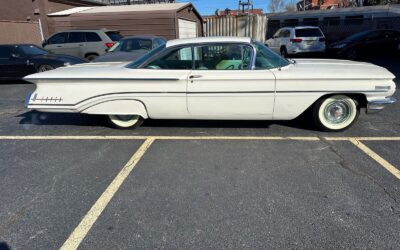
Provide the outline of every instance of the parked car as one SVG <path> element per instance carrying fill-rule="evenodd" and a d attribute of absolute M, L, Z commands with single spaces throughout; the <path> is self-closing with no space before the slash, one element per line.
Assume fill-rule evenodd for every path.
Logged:
<path fill-rule="evenodd" d="M 64 54 L 78 57 L 90 61 L 103 54 L 109 49 L 118 41 L 122 38 L 119 32 L 105 29 L 98 29 L 96 30 L 69 30 L 61 32 L 56 33 L 49 38 L 50 39 L 44 41 L 42 45 L 45 49 L 57 54 Z"/>
<path fill-rule="evenodd" d="M 155 48 L 165 44 L 166 40 L 163 38 L 156 36 L 147 36 L 136 36 L 126 37 L 117 42 L 113 47 L 109 49 L 108 53 L 105 54 L 94 59 L 93 62 L 125 62 L 132 61 Z"/>
<path fill-rule="evenodd" d="M 27 97 L 27 108 L 48 112 L 72 112 L 105 115 L 114 126 L 121 128 L 134 128 L 139 126 L 144 119 L 216 119 L 239 120 L 288 120 L 296 118 L 310 108 L 315 122 L 321 129 L 329 131 L 339 131 L 350 127 L 357 119 L 361 108 L 365 107 L 369 111 L 379 110 L 396 101 L 392 96 L 395 91 L 394 75 L 384 68 L 372 64 L 330 59 L 300 59 L 293 61 L 281 57 L 261 43 L 253 41 L 249 38 L 225 37 L 206 37 L 168 41 L 166 45 L 160 46 L 131 63 L 120 64 L 110 63 L 86 64 L 57 69 L 53 71 L 30 75 L 24 79 L 36 84 L 36 90 Z"/>
<path fill-rule="evenodd" d="M 282 56 L 286 57 L 289 55 L 304 53 L 318 53 L 325 52 L 326 46 L 326 39 L 323 33 L 319 27 L 309 26 L 300 26 L 296 27 L 287 27 L 279 29 L 273 36 L 272 38 L 267 40 L 266 45 L 276 52 L 281 54 Z"/>
<path fill-rule="evenodd" d="M 54 69 L 60 67 L 82 63 L 86 62 L 80 58 L 64 55 L 54 55 L 43 49 L 35 45 L 29 44 L 10 44 L 8 45 L 0 45 L 0 80 L 18 80 L 23 78 L 24 76 L 38 72 L 42 72 Z"/>
<path fill-rule="evenodd" d="M 350 59 L 356 59 L 360 57 L 379 55 L 385 54 L 389 55 L 395 53 L 397 53 L 400 46 L 400 31 L 394 30 L 370 30 L 357 33 L 348 37 L 341 41 L 330 44 L 328 50 L 331 54 Z"/>

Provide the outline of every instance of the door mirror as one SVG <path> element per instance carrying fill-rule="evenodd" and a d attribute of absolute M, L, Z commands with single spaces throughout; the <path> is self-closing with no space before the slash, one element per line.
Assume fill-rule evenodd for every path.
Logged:
<path fill-rule="evenodd" d="M 278 36 L 274 35 L 273 38 L 274 39 L 278 38 Z"/>
<path fill-rule="evenodd" d="M 13 53 L 12 55 L 11 53 L 10 59 L 19 59 L 24 58 L 19 54 L 17 54 Z"/>
<path fill-rule="evenodd" d="M 45 39 L 42 43 L 42 47 L 45 47 L 48 43 L 47 39 L 46 41 Z"/>

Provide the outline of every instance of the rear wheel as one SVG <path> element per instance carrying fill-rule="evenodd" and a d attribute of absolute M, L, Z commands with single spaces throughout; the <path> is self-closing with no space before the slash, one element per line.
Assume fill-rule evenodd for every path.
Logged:
<path fill-rule="evenodd" d="M 107 117 L 110 124 L 114 127 L 121 129 L 134 129 L 138 127 L 143 123 L 143 119 L 141 116 L 137 115 L 108 115 Z"/>
<path fill-rule="evenodd" d="M 85 59 L 89 61 L 93 61 L 94 59 L 98 57 L 98 55 L 94 54 L 90 54 L 86 56 Z"/>
<path fill-rule="evenodd" d="M 315 104 L 313 110 L 313 117 L 316 124 L 321 130 L 326 131 L 341 131 L 346 129 L 353 125 L 358 118 L 359 114 L 359 109 L 357 101 L 347 96 L 341 95 L 335 95 L 333 96 L 318 100 Z"/>

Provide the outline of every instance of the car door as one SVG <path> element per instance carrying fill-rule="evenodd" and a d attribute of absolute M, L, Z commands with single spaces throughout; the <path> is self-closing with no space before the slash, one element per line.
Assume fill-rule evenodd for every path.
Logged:
<path fill-rule="evenodd" d="M 0 48 L 0 79 L 4 79 L 13 78 L 15 73 L 13 68 L 12 67 L 10 62 L 11 60 L 12 55 L 12 51 L 11 46 L 7 45 L 1 45 Z"/>
<path fill-rule="evenodd" d="M 192 117 L 198 118 L 251 119 L 266 119 L 272 117 L 274 101 L 275 81 L 274 75 L 268 70 L 252 70 L 252 63 L 254 56 L 254 51 L 253 47 L 247 44 L 209 44 L 209 45 L 194 46 L 194 68 L 189 77 L 187 92 L 187 99 L 188 111 Z"/>
<path fill-rule="evenodd" d="M 131 74 L 136 73 L 142 78 L 150 79 L 142 85 L 145 97 L 146 107 L 150 117 L 157 119 L 186 118 L 188 117 L 186 93 L 188 77 L 192 70 L 193 61 L 192 60 L 192 51 L 191 46 L 175 47 L 168 49 L 163 46 L 154 49 L 143 57 L 132 63 L 129 67 L 135 68 L 140 66 L 140 69 L 134 69 Z M 149 59 L 164 49 L 166 50 L 160 54 L 155 58 Z M 149 61 L 142 66 L 143 60 Z"/>
<path fill-rule="evenodd" d="M 64 44 L 64 48 L 65 54 L 66 54 L 77 57 L 84 58 L 86 48 L 86 41 L 85 34 L 86 33 L 77 31 L 75 32 L 70 32 L 68 38 L 67 42 L 68 43 Z"/>
<path fill-rule="evenodd" d="M 278 52 L 279 52 L 280 46 L 280 41 L 279 34 L 280 34 L 282 29 L 279 29 L 273 36 L 269 43 L 268 44 L 268 45 L 273 51 Z"/>
<path fill-rule="evenodd" d="M 49 38 L 43 47 L 47 50 L 55 54 L 68 54 L 68 51 L 65 46 L 68 40 L 68 32 L 60 32 L 62 33 L 58 33 Z"/>

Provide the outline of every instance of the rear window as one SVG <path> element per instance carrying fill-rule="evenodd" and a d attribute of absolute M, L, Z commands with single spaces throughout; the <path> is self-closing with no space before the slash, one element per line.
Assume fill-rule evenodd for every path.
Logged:
<path fill-rule="evenodd" d="M 118 32 L 106 32 L 106 33 L 108 36 L 112 41 L 119 41 L 122 37 L 122 35 Z"/>
<path fill-rule="evenodd" d="M 315 28 L 311 28 L 309 29 L 296 29 L 295 32 L 296 37 L 319 37 L 323 36 L 322 32 L 319 29 Z"/>

